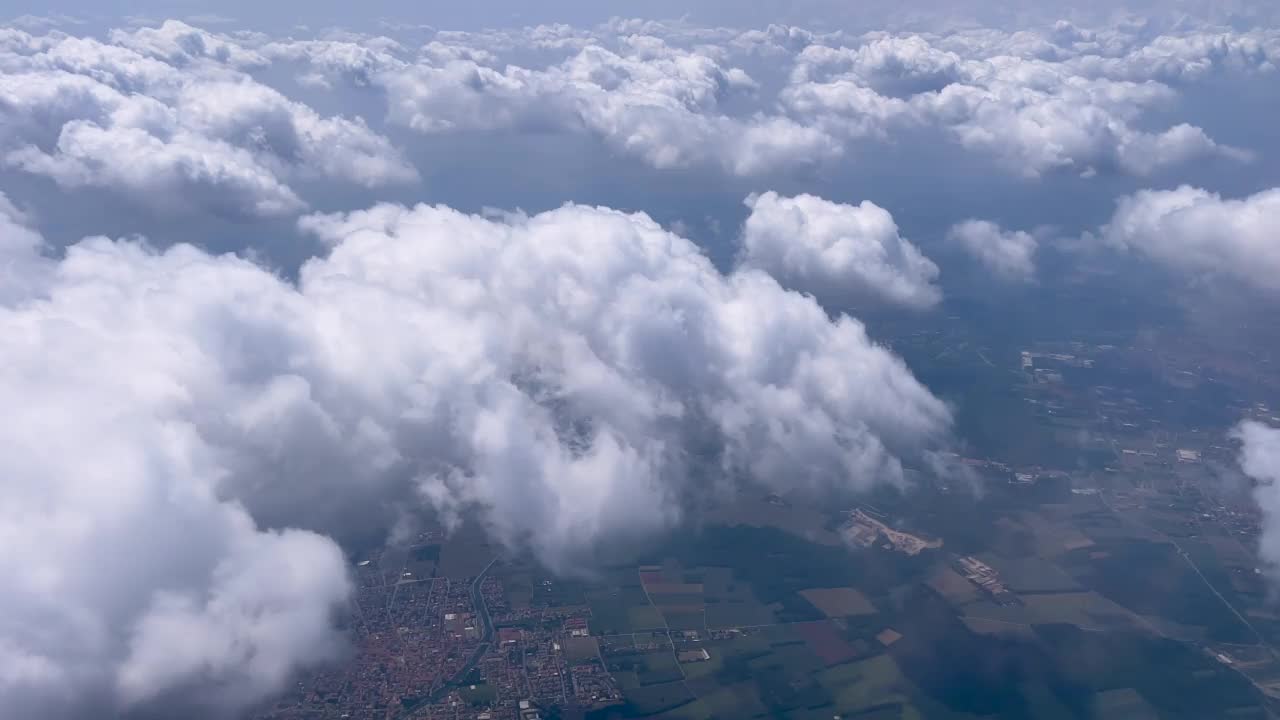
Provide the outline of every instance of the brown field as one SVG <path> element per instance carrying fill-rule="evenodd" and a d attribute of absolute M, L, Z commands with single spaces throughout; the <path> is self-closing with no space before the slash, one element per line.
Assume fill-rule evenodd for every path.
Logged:
<path fill-rule="evenodd" d="M 1204 542 L 1211 546 L 1223 564 L 1229 566 L 1252 567 L 1255 563 L 1255 559 L 1252 553 L 1243 546 L 1236 538 L 1229 536 L 1218 536 L 1208 535 L 1203 538 Z"/>
<path fill-rule="evenodd" d="M 966 617 L 961 619 L 969 630 L 980 635 L 988 635 L 1009 636 L 1027 639 L 1034 639 L 1035 634 L 1030 625 L 1020 624 L 973 617 Z"/>
<path fill-rule="evenodd" d="M 599 652 L 597 640 L 591 637 L 570 637 L 565 639 L 565 652 L 567 657 L 570 662 L 578 662 L 597 658 Z"/>
<path fill-rule="evenodd" d="M 933 570 L 927 584 L 953 604 L 960 605 L 977 600 L 980 596 L 980 592 L 974 584 L 950 568 L 944 565 L 939 565 Z"/>
<path fill-rule="evenodd" d="M 1131 688 L 1124 688 L 1099 692 L 1094 698 L 1094 712 L 1097 717 L 1112 717 L 1139 720 L 1156 720 L 1159 716 L 1154 708 L 1135 690 Z"/>
<path fill-rule="evenodd" d="M 660 582 L 651 582 L 642 575 L 642 581 L 647 592 L 651 594 L 686 594 L 699 595 L 703 594 L 703 585 L 700 583 L 682 583 Z"/>
<path fill-rule="evenodd" d="M 800 636 L 804 638 L 809 647 L 825 665 L 830 666 L 836 665 L 850 661 L 857 656 L 857 652 L 842 636 L 838 628 L 828 621 L 805 623 L 794 626 Z"/>
<path fill-rule="evenodd" d="M 876 638 L 883 646 L 888 647 L 902 638 L 902 634 L 891 628 L 887 628 L 876 635 Z"/>
<path fill-rule="evenodd" d="M 667 604 L 659 602 L 655 602 L 655 606 L 665 615 L 678 614 L 693 614 L 702 613 L 705 609 L 705 604 Z"/>
<path fill-rule="evenodd" d="M 1035 539 L 1036 553 L 1043 557 L 1052 557 L 1083 548 L 1091 547 L 1095 543 L 1079 529 L 1068 521 L 1054 520 L 1035 512 L 1026 511 L 1019 514 L 1021 522 L 1032 532 Z"/>
<path fill-rule="evenodd" d="M 877 612 L 875 606 L 859 591 L 848 586 L 838 588 L 817 588 L 804 590 L 799 593 L 802 596 L 828 617 L 845 617 L 849 616 L 873 614 Z"/>
<path fill-rule="evenodd" d="M 1161 634 L 1186 642 L 1204 642 L 1207 632 L 1206 627 L 1180 624 L 1159 616 L 1142 616 L 1147 624 L 1157 629 Z"/>

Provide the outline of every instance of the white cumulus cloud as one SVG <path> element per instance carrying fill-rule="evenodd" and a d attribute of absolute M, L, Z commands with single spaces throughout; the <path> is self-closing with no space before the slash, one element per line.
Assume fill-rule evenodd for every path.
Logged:
<path fill-rule="evenodd" d="M 948 232 L 948 238 L 998 276 L 1007 279 L 1026 282 L 1034 279 L 1036 270 L 1035 258 L 1038 242 L 1034 236 L 1024 231 L 1013 231 L 1002 229 L 998 224 L 984 220 L 971 219 L 955 224 Z"/>
<path fill-rule="evenodd" d="M 811 163 L 840 154 L 841 146 L 822 131 L 777 114 L 734 115 L 721 108 L 721 102 L 731 94 L 752 92 L 756 84 L 741 68 L 725 67 L 709 55 L 672 47 L 654 37 L 631 37 L 616 51 L 592 43 L 561 63 L 540 70 L 511 65 L 499 70 L 472 59 L 453 57 L 440 61 L 429 57 L 411 64 L 394 64 L 374 80 L 387 90 L 390 120 L 426 133 L 478 130 L 521 130 L 547 126 L 588 132 L 660 169 L 707 164 L 737 175 L 750 175 Z"/>
<path fill-rule="evenodd" d="M 1162 34 L 1131 26 L 1092 30 L 1063 23 L 1038 29 L 974 28 L 944 32 L 814 33 L 801 28 L 772 26 L 763 31 L 697 27 L 684 23 L 615 20 L 594 29 L 555 25 L 477 32 L 412 30 L 429 38 L 425 45 L 335 31 L 315 40 L 218 34 L 171 21 L 158 27 L 113 32 L 108 46 L 86 39 L 16 34 L 5 44 L 71 61 L 75 55 L 101 57 L 80 67 L 100 72 L 125 60 L 136 74 L 176 68 L 188 73 L 253 72 L 287 62 L 302 85 L 332 92 L 339 83 L 384 94 L 388 121 L 426 134 L 555 130 L 586 133 L 657 168 L 707 166 L 746 176 L 835 162 L 854 155 L 859 146 L 928 130 L 995 161 L 1010 172 L 1033 179 L 1051 173 L 1152 175 L 1205 157 L 1249 161 L 1250 153 L 1218 142 L 1197 125 L 1155 120 L 1180 104 L 1183 88 L 1221 74 L 1265 80 L 1274 73 L 1280 56 L 1280 33 L 1266 29 L 1232 31 L 1191 22 Z"/>
<path fill-rule="evenodd" d="M 112 42 L 58 35 L 40 38 L 17 34 L 0 47 L 0 163 L 52 179 L 63 187 L 103 187 L 162 211 L 206 210 L 230 216 L 278 216 L 299 212 L 307 205 L 290 185 L 299 180 L 327 179 L 370 187 L 414 181 L 418 173 L 385 138 L 373 132 L 359 118 L 327 117 L 240 72 L 239 66 L 266 63 L 257 53 L 172 21 L 158 28 L 111 33 Z"/>
<path fill-rule="evenodd" d="M 739 261 L 743 266 L 766 271 L 785 286 L 815 295 L 824 302 L 877 301 L 914 308 L 928 308 L 941 300 L 941 292 L 934 282 L 940 273 L 938 267 L 901 235 L 890 213 L 867 200 L 856 206 L 831 202 L 811 195 L 788 197 L 769 192 L 746 199 L 751 212 L 743 228 Z"/>
<path fill-rule="evenodd" d="M 1275 229 L 1280 226 L 1280 189 L 1270 189 L 1239 199 L 1228 199 L 1203 189 L 1182 186 L 1172 190 L 1144 190 L 1121 199 L 1109 223 L 1102 231 L 1102 237 L 1111 244 L 1136 250 L 1173 269 L 1196 275 L 1218 275 L 1242 281 L 1257 289 L 1269 292 L 1280 291 L 1280 244 Z"/>
<path fill-rule="evenodd" d="M 1264 515 L 1263 530 L 1259 547 L 1260 556 L 1266 564 L 1273 581 L 1280 570 L 1280 428 L 1275 428 L 1256 421 L 1244 421 L 1234 431 L 1235 438 L 1241 443 L 1239 458 L 1242 470 L 1257 482 L 1254 491 L 1254 497 Z"/>
<path fill-rule="evenodd" d="M 228 713 L 276 692 L 293 669 L 331 656 L 337 648 L 331 617 L 348 592 L 345 562 L 334 542 L 305 530 L 262 530 L 241 504 L 222 496 L 228 465 L 191 412 L 210 379 L 188 339 L 141 320 L 147 311 L 116 304 L 130 294 L 142 305 L 166 302 L 148 294 L 159 286 L 127 288 L 130 278 L 110 273 L 148 257 L 140 248 L 97 240 L 78 245 L 58 267 L 34 254 L 35 236 L 0 207 L 0 262 L 44 265 L 40 283 L 0 296 L 0 352 L 7 359 L 0 374 L 0 400 L 11 409 L 0 430 L 0 540 L 5 547 L 0 565 L 0 715 L 18 717 L 111 716 L 183 693 L 183 700 Z M 32 253 L 22 260 L 21 245 Z"/>

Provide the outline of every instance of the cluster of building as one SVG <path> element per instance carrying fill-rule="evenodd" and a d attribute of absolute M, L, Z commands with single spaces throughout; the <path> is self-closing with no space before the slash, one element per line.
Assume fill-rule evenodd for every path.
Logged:
<path fill-rule="evenodd" d="M 1002 605 L 1010 605 L 1019 603 L 1017 597 L 1003 584 L 997 571 L 985 563 L 971 556 L 961 556 L 954 559 L 953 565 L 960 574 L 986 592 L 996 602 Z"/>
<path fill-rule="evenodd" d="M 569 652 L 570 642 L 589 642 L 589 609 L 585 606 L 547 606 L 536 603 L 516 609 L 509 605 L 503 585 L 497 577 L 488 576 L 480 584 L 480 592 L 495 628 L 492 644 L 484 653 L 469 677 L 482 684 L 485 693 L 471 692 L 469 686 L 413 713 L 413 718 L 463 718 L 479 720 L 536 720 L 544 716 L 548 709 L 570 707 L 589 710 L 621 702 L 622 694 L 615 680 L 607 671 L 598 652 L 583 656 Z"/>
<path fill-rule="evenodd" d="M 849 544 L 861 547 L 870 547 L 883 537 L 890 547 L 907 555 L 914 556 L 927 549 L 935 549 L 942 546 L 942 541 L 938 539 L 927 540 L 912 534 L 893 529 L 860 507 L 849 512 L 847 521 L 841 529 L 841 534 Z"/>
<path fill-rule="evenodd" d="M 347 619 L 355 651 L 353 659 L 338 668 L 326 668 L 305 679 L 260 717 L 276 720 L 347 718 L 399 718 L 416 705 L 428 702 L 460 674 L 482 641 L 471 598 L 468 581 L 443 578 L 415 579 L 396 568 L 387 571 L 376 557 L 357 566 L 358 589 Z"/>

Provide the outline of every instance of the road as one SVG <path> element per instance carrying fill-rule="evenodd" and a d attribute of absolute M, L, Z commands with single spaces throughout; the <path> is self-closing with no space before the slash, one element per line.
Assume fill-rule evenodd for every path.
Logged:
<path fill-rule="evenodd" d="M 641 580 L 641 587 L 650 606 L 657 610 L 663 621 L 663 628 L 667 636 L 677 667 L 681 671 L 682 681 L 687 680 L 687 676 L 679 660 L 679 656 L 676 650 L 670 627 L 664 615 L 653 602 L 642 578 Z M 687 683 L 686 690 L 688 690 Z"/>
<path fill-rule="evenodd" d="M 1179 555 L 1193 570 L 1205 585 L 1240 622 L 1256 636 L 1260 645 L 1266 648 L 1275 656 L 1280 657 L 1276 650 L 1247 618 L 1224 596 L 1218 590 L 1203 573 L 1189 553 L 1178 543 L 1177 539 L 1165 533 L 1150 526 L 1131 514 L 1119 512 L 1108 500 L 1104 491 L 1099 496 L 1104 505 L 1114 515 L 1120 518 L 1122 522 L 1127 522 L 1164 538 L 1173 545 Z"/>

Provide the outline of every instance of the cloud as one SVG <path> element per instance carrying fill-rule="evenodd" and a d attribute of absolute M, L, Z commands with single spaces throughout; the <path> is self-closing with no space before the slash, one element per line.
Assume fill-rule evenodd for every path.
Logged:
<path fill-rule="evenodd" d="M 856 206 L 835 203 L 808 194 L 790 198 L 770 192 L 748 198 L 746 204 L 752 209 L 743 229 L 740 262 L 745 267 L 760 269 L 776 277 L 784 286 L 817 296 L 824 304 L 871 300 L 913 308 L 927 308 L 941 300 L 941 292 L 934 283 L 939 273 L 938 267 L 901 235 L 890 213 L 867 200 Z"/>
<path fill-rule="evenodd" d="M 153 58 L 178 67 L 196 64 L 202 60 L 211 60 L 241 68 L 265 65 L 265 59 L 252 49 L 224 35 L 212 33 L 177 20 L 166 20 L 154 27 L 141 27 L 130 30 L 117 29 L 112 31 L 109 36 L 112 44 L 125 48 L 144 56 Z"/>
<path fill-rule="evenodd" d="M 731 95 L 751 92 L 755 83 L 741 68 L 723 67 L 711 56 L 672 47 L 653 37 L 630 37 L 617 52 L 590 44 L 563 62 L 539 71 L 510 64 L 500 71 L 470 59 L 455 57 L 394 67 L 379 75 L 375 81 L 387 90 L 390 120 L 424 133 L 464 131 L 525 130 L 550 127 L 588 132 L 657 168 L 713 166 L 735 175 L 751 175 L 808 164 L 840 153 L 840 147 L 822 132 L 779 115 L 732 116 L 718 106 Z"/>
<path fill-rule="evenodd" d="M 1172 88 L 1151 80 L 1140 82 L 1082 75 L 1069 63 L 1006 55 L 986 57 L 969 48 L 970 58 L 938 50 L 917 35 L 904 38 L 879 38 L 859 48 L 811 46 L 799 54 L 790 85 L 782 92 L 782 102 L 801 123 L 823 128 L 835 136 L 851 139 L 885 136 L 904 128 L 923 127 L 940 129 L 965 148 L 986 153 L 1013 172 L 1032 178 L 1063 169 L 1089 173 L 1104 169 L 1142 176 L 1204 156 L 1221 155 L 1241 162 L 1250 159 L 1246 152 L 1217 144 L 1199 128 L 1182 123 L 1162 131 L 1140 131 L 1137 121 L 1147 109 L 1169 105 L 1178 97 Z"/>
<path fill-rule="evenodd" d="M 885 33 L 868 35 L 865 44 L 853 47 L 812 44 L 801 50 L 792 73 L 792 81 L 803 82 L 818 78 L 829 79 L 841 73 L 831 71 L 835 68 L 845 71 L 843 77 L 880 94 L 896 97 L 908 97 L 926 92 L 937 91 L 953 83 L 962 81 L 964 60 L 954 52 L 934 47 L 926 38 L 917 35 L 897 36 Z"/>
<path fill-rule="evenodd" d="M 870 343 L 861 325 L 846 317 L 831 323 L 816 302 L 781 289 L 770 277 L 751 271 L 723 277 L 693 244 L 664 231 L 648 217 L 574 205 L 533 217 L 484 220 L 441 208 L 382 206 L 346 216 L 312 216 L 304 226 L 338 246 L 327 260 L 304 269 L 304 291 L 336 281 L 368 288 L 396 287 L 423 305 L 387 306 L 387 316 L 406 320 L 434 328 L 423 349 L 434 370 L 430 386 L 437 413 L 449 407 L 450 437 L 438 445 L 454 447 L 458 457 L 418 479 L 426 495 L 444 510 L 455 504 L 480 506 L 497 535 L 562 563 L 564 552 L 593 546 L 602 536 L 649 524 L 664 526 L 676 520 L 675 498 L 708 489 L 691 486 L 690 463 L 720 468 L 711 477 L 745 475 L 767 486 L 849 489 L 900 476 L 893 448 L 936 436 L 947 426 L 948 413 L 892 355 Z M 373 307 L 401 299 L 372 296 Z M 416 374 L 410 375 L 383 381 L 412 383 Z"/>
<path fill-rule="evenodd" d="M 971 219 L 956 224 L 948 232 L 948 239 L 955 243 L 999 277 L 1010 280 L 1025 282 L 1033 280 L 1036 272 L 1035 257 L 1038 243 L 1035 237 L 1025 231 L 1009 231 L 990 221 Z"/>
<path fill-rule="evenodd" d="M 43 280 L 7 297 L 0 311 L 0 399 L 11 412 L 0 432 L 0 537 L 8 550 L 0 561 L 0 713 L 49 717 L 193 705 L 230 712 L 278 690 L 295 668 L 332 656 L 337 643 L 330 617 L 349 592 L 342 555 L 328 535 L 343 535 L 362 522 L 385 534 L 395 512 L 431 507 L 448 519 L 475 514 L 496 539 L 565 571 L 580 567 L 601 549 L 658 532 L 679 522 L 684 508 L 736 486 L 846 493 L 903 480 L 902 462 L 920 462 L 948 441 L 950 411 L 850 317 L 831 319 L 819 305 L 753 270 L 724 275 L 690 242 L 665 231 L 647 216 L 573 205 L 538 215 L 472 216 L 445 207 L 382 205 L 358 213 L 306 216 L 301 225 L 330 247 L 289 281 L 233 255 L 214 256 L 181 243 L 161 252 L 137 241 L 88 238 L 70 247 L 61 261 L 37 257 L 39 239 L 6 209 L 4 255 L 47 267 Z"/>
<path fill-rule="evenodd" d="M 1259 548 L 1259 552 L 1273 580 L 1280 569 L 1280 430 L 1256 421 L 1244 421 L 1234 430 L 1234 438 L 1241 443 L 1239 460 L 1243 471 L 1257 482 L 1254 491 L 1254 498 L 1262 511 L 1264 519 Z"/>
<path fill-rule="evenodd" d="M 1227 199 L 1203 189 L 1182 186 L 1173 190 L 1144 190 L 1119 200 L 1114 215 L 1101 233 L 1102 239 L 1116 246 L 1133 249 L 1175 270 L 1198 275 L 1223 276 L 1238 280 L 1266 293 L 1280 291 L 1280 243 L 1276 242 L 1275 229 L 1280 223 L 1280 189 L 1266 190 L 1241 199 Z"/>
<path fill-rule="evenodd" d="M 65 188 L 99 187 L 123 194 L 137 203 L 168 213 L 207 211 L 232 216 L 278 217 L 299 212 L 307 205 L 290 185 L 297 180 L 328 179 L 370 187 L 415 181 L 417 173 L 388 141 L 370 130 L 361 120 L 325 116 L 234 69 L 232 65 L 264 63 L 254 52 L 172 21 L 158 28 L 112 33 L 113 43 L 63 36 L 19 38 L 0 58 L 0 159 L 10 167 L 50 178 Z"/>
<path fill-rule="evenodd" d="M 139 128 L 106 129 L 90 122 L 74 121 L 63 126 L 54 152 L 45 153 L 30 145 L 12 151 L 4 158 L 9 165 L 30 173 L 47 176 L 66 188 L 91 186 L 125 190 L 140 203 L 169 213 L 203 209 L 231 215 L 279 216 L 297 212 L 306 207 L 294 192 L 243 150 L 196 135 L 177 133 L 163 140 Z"/>
<path fill-rule="evenodd" d="M 243 506 L 220 492 L 228 468 L 189 411 L 201 398 L 202 369 L 189 339 L 138 320 L 147 310 L 112 303 L 131 294 L 139 304 L 164 303 L 146 287 L 128 287 L 129 278 L 109 274 L 132 261 L 146 262 L 142 248 L 98 240 L 75 246 L 58 266 L 37 254 L 41 241 L 6 204 L 0 211 L 0 267 L 19 272 L 27 286 L 5 284 L 0 300 L 0 350 L 7 359 L 0 377 L 0 400 L 14 411 L 0 429 L 0 472 L 6 479 L 0 504 L 0 539 L 7 549 L 0 561 L 0 714 L 17 717 L 111 716 L 168 699 L 178 692 L 208 711 L 232 712 L 276 692 L 292 669 L 331 657 L 337 648 L 331 614 L 348 593 L 345 562 L 334 542 L 303 530 L 261 530 Z"/>
<path fill-rule="evenodd" d="M 1264 77 L 1274 73 L 1280 53 L 1280 34 L 1266 30 L 1231 32 L 1192 23 L 1162 35 L 1140 28 L 1083 29 L 1068 24 L 1015 32 L 986 28 L 937 33 L 820 33 L 780 26 L 747 32 L 674 23 L 616 20 L 595 29 L 555 25 L 479 32 L 414 31 L 426 44 L 335 31 L 319 39 L 274 38 L 256 34 L 220 34 L 171 20 L 155 27 L 111 31 L 108 42 L 60 35 L 16 35 L 0 65 L 10 72 L 31 73 L 56 69 L 145 95 L 171 107 L 183 86 L 198 94 L 201 82 L 250 81 L 249 75 L 278 78 L 277 63 L 304 68 L 295 78 L 311 90 L 337 92 L 342 84 L 384 94 L 388 121 L 421 133 L 518 133 L 550 130 L 588 134 L 656 168 L 710 167 L 741 177 L 838 163 L 869 144 L 932 131 L 1020 176 L 1034 178 L 1053 173 L 1151 175 L 1205 157 L 1249 161 L 1250 153 L 1218 142 L 1197 126 L 1180 121 L 1162 125 L 1154 119 L 1179 105 L 1182 87 L 1224 73 Z M 259 101 L 292 114 L 321 157 L 330 144 L 349 158 L 335 167 L 288 161 L 254 145 L 211 136 L 249 154 L 262 166 L 244 174 L 271 173 L 283 187 L 293 180 L 292 170 L 367 184 L 406 181 L 415 175 L 393 148 L 356 118 L 321 118 L 299 103 L 269 96 L 263 83 L 254 92 Z M 129 124 L 165 142 L 167 129 Z M 48 74 L 32 77 L 27 85 L 59 82 Z M 184 168 L 182 152 L 174 152 L 174 169 Z M 226 164 L 246 161 L 224 151 Z M 272 207 L 288 204 L 278 192 Z M 179 122 L 191 115 L 176 107 Z"/>
<path fill-rule="evenodd" d="M 36 230 L 32 229 L 30 218 L 10 202 L 4 194 L 0 192 L 0 305 L 29 295 L 45 285 L 52 270 L 52 262 L 43 255 L 45 241 Z"/>
<path fill-rule="evenodd" d="M 1148 175 L 1207 156 L 1249 161 L 1249 153 L 1217 143 L 1200 128 L 1185 123 L 1153 128 L 1146 118 L 1179 102 L 1178 86 L 1217 71 L 1261 75 L 1274 71 L 1280 40 L 1269 32 L 1226 33 L 1209 28 L 1153 37 L 1123 30 L 1089 31 L 1063 25 L 1046 32 L 985 30 L 934 34 L 816 35 L 795 27 L 743 32 L 646 22 L 617 22 L 593 32 L 560 28 L 550 43 L 546 28 L 490 33 L 439 33 L 419 57 L 387 60 L 372 81 L 387 90 L 391 120 L 426 133 L 519 129 L 544 125 L 589 132 L 659 168 L 709 164 L 741 176 L 831 161 L 867 139 L 888 139 L 923 128 L 938 131 L 964 147 L 991 157 L 1014 174 L 1032 178 L 1055 172 Z M 761 56 L 789 58 L 791 72 L 781 85 L 763 85 L 732 63 L 757 64 Z M 543 66 L 505 62 L 501 58 L 523 50 L 550 51 L 574 53 Z M 776 147 L 762 153 L 759 139 L 768 137 Z M 723 102 L 745 92 L 750 102 Z"/>

